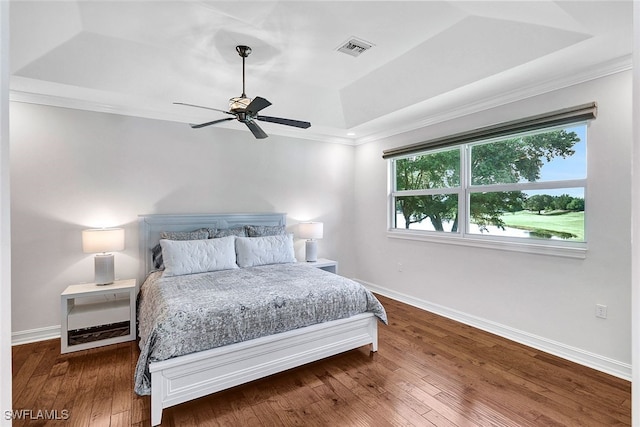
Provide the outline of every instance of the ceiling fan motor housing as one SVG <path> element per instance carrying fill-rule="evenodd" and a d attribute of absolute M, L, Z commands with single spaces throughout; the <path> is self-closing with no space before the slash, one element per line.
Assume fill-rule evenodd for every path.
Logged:
<path fill-rule="evenodd" d="M 241 112 L 237 112 L 237 120 L 243 123 L 247 122 L 247 121 L 251 120 L 251 117 L 247 112 L 243 111 L 239 111 Z"/>

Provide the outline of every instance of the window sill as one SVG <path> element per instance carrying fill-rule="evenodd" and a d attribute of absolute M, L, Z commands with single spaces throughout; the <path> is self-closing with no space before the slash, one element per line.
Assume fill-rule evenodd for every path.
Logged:
<path fill-rule="evenodd" d="M 449 235 L 443 236 L 428 232 L 395 230 L 387 230 L 387 236 L 391 238 L 422 241 L 444 244 L 448 244 L 489 249 L 509 251 L 570 258 L 579 259 L 586 259 L 587 246 L 564 246 L 538 243 L 522 242 L 476 238 L 468 236 L 464 237 L 457 235 Z"/>

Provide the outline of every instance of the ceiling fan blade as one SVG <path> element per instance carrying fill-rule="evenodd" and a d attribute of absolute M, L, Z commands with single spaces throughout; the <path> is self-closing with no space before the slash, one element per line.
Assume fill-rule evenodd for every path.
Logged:
<path fill-rule="evenodd" d="M 263 121 L 292 126 L 305 129 L 311 126 L 310 122 L 294 120 L 290 119 L 276 117 L 264 116 L 259 116 L 255 119 Z"/>
<path fill-rule="evenodd" d="M 268 136 L 258 125 L 258 124 L 253 121 L 250 120 L 245 122 L 245 123 L 250 130 L 257 139 L 263 139 L 268 137 Z"/>
<path fill-rule="evenodd" d="M 201 106 L 193 104 L 179 102 L 175 102 L 172 104 L 180 105 L 189 106 L 193 107 L 206 109 L 220 112 L 232 115 L 236 115 L 234 113 L 227 111 L 219 109 L 209 107 Z"/>
<path fill-rule="evenodd" d="M 259 97 L 255 97 L 250 104 L 246 107 L 247 112 L 253 116 L 263 109 L 271 105 L 272 105 L 269 101 L 263 98 Z"/>
<path fill-rule="evenodd" d="M 207 126 L 212 125 L 226 121 L 232 120 L 236 120 L 233 118 L 225 118 L 223 119 L 215 120 L 213 121 L 200 124 L 190 124 L 191 128 L 197 129 L 198 128 L 206 127 Z"/>

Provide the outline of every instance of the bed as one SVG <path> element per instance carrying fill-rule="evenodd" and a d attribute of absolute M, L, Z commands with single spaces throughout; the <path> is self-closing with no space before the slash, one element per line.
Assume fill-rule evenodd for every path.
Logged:
<path fill-rule="evenodd" d="M 377 322 L 386 320 L 384 309 L 370 292 L 357 283 L 304 263 L 293 262 L 292 236 L 288 233 L 271 235 L 264 230 L 285 229 L 286 215 L 279 213 L 259 214 L 149 215 L 139 217 L 141 271 L 138 316 L 141 354 L 136 369 L 136 394 L 151 394 L 151 425 L 159 425 L 165 408 L 365 345 L 370 345 L 371 351 L 377 351 Z M 162 240 L 165 271 L 156 271 L 159 240 L 171 233 L 188 235 L 197 230 L 210 232 L 210 239 L 179 241 Z M 181 262 L 186 258 L 207 258 L 207 253 L 215 254 L 214 268 Z M 240 237 L 230 232 L 248 226 L 260 234 Z M 183 248 L 197 248 L 193 256 L 183 256 Z M 229 258 L 230 245 L 234 245 L 233 260 Z"/>

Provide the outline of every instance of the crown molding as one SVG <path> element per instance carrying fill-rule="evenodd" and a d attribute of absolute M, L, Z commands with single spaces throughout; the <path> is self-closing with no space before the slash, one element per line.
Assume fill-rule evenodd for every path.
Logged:
<path fill-rule="evenodd" d="M 600 64 L 585 71 L 524 86 L 489 97 L 483 96 L 475 101 L 469 97 L 470 87 L 464 87 L 449 93 L 379 118 L 353 129 L 356 133 L 365 136 L 354 138 L 342 137 L 348 130 L 317 126 L 312 130 L 290 129 L 284 126 L 276 129 L 269 129 L 269 134 L 302 139 L 355 146 L 405 133 L 439 123 L 526 99 L 553 91 L 565 88 L 632 69 L 632 57 L 629 55 Z M 187 116 L 168 111 L 164 111 L 121 102 L 103 102 L 53 94 L 39 93 L 32 90 L 10 90 L 10 101 L 106 113 L 184 123 L 191 122 Z M 420 120 L 407 120 L 408 116 L 420 116 Z M 482 82 L 474 84 L 476 89 Z M 451 103 L 453 95 L 457 100 Z M 224 125 L 228 129 L 236 129 Z"/>
<path fill-rule="evenodd" d="M 65 108 L 144 118 L 148 119 L 188 123 L 192 121 L 185 115 L 181 115 L 170 112 L 156 110 L 147 108 L 115 103 L 107 103 L 64 96 L 17 90 L 10 90 L 10 101 Z M 349 145 L 355 145 L 355 139 L 333 135 L 328 129 L 319 127 L 320 131 L 299 130 L 284 127 L 276 129 L 270 129 L 269 134 L 308 140 Z M 229 125 L 224 125 L 219 126 L 232 130 L 237 130 Z M 239 127 L 238 131 L 246 131 Z"/>
<path fill-rule="evenodd" d="M 420 120 L 413 123 L 408 123 L 381 131 L 372 133 L 356 140 L 355 145 L 360 145 L 427 127 L 436 124 L 512 103 L 573 86 L 619 73 L 631 70 L 633 65 L 632 56 L 628 55 L 600 64 L 596 67 L 591 68 L 580 73 L 547 80 L 501 93 L 475 101 L 455 104 L 447 109 L 442 109 L 435 113 L 427 114 Z"/>

